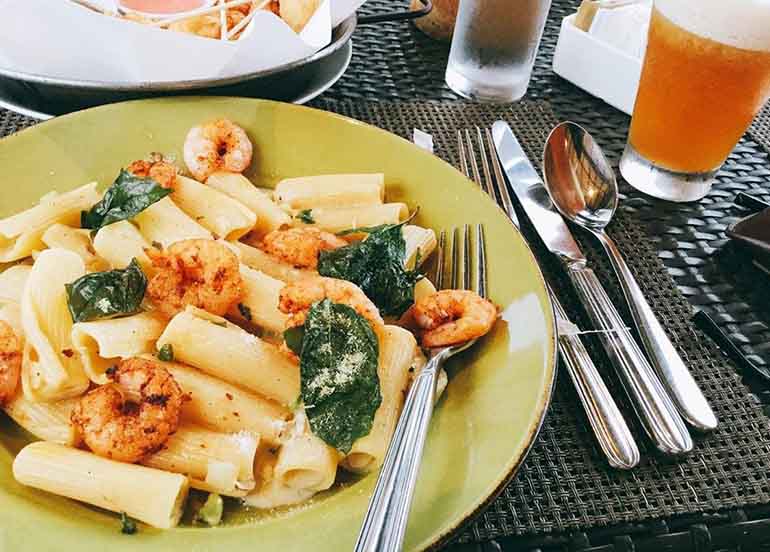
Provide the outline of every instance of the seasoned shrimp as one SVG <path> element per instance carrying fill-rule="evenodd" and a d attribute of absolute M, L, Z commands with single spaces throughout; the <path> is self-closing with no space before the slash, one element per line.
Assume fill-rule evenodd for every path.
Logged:
<path fill-rule="evenodd" d="M 178 171 L 177 167 L 159 157 L 151 160 L 138 160 L 133 162 L 127 167 L 127 171 L 139 177 L 146 178 L 151 178 L 164 188 L 173 189 L 176 182 Z"/>
<path fill-rule="evenodd" d="M 346 281 L 321 276 L 302 279 L 289 283 L 282 288 L 279 297 L 279 309 L 283 312 L 291 315 L 288 321 L 288 327 L 303 325 L 308 310 L 313 304 L 326 298 L 334 302 L 347 305 L 369 321 L 376 332 L 385 325 L 377 308 L 358 286 Z"/>
<path fill-rule="evenodd" d="M 453 345 L 483 336 L 490 330 L 497 317 L 497 309 L 495 305 L 472 291 L 456 290 L 443 290 L 419 299 L 415 304 L 413 310 L 414 319 L 418 326 L 423 330 L 421 342 L 424 347 L 431 348 Z"/>
<path fill-rule="evenodd" d="M 212 240 L 195 239 L 175 242 L 164 251 L 145 249 L 157 271 L 148 283 L 147 294 L 161 313 L 171 318 L 190 304 L 217 315 L 223 315 L 240 300 L 243 292 L 243 286 L 238 257 L 227 246 Z"/>
<path fill-rule="evenodd" d="M 13 396 L 17 388 L 19 380 L 22 360 L 21 343 L 11 327 L 7 322 L 0 320 L 0 403 L 7 401 Z"/>
<path fill-rule="evenodd" d="M 133 463 L 160 449 L 168 438 L 178 427 L 181 407 L 187 397 L 167 370 L 152 360 L 133 358 L 121 362 L 110 374 L 113 382 L 93 389 L 82 397 L 71 414 L 71 421 L 80 433 L 85 443 L 95 454 L 119 461 Z M 138 394 L 138 402 L 132 402 L 127 396 Z"/>
<path fill-rule="evenodd" d="M 310 227 L 303 227 L 280 230 L 275 230 L 267 234 L 260 245 L 263 250 L 274 257 L 297 268 L 303 268 L 316 269 L 318 262 L 319 251 L 336 249 L 348 245 L 348 242 L 333 234 Z"/>
<path fill-rule="evenodd" d="M 253 152 L 252 145 L 244 129 L 226 119 L 218 120 L 191 128 L 186 137 L 183 148 L 184 159 L 187 166 L 194 178 L 200 181 L 205 181 L 208 176 L 217 171 L 223 171 L 239 173 L 244 171 L 250 164 Z"/>

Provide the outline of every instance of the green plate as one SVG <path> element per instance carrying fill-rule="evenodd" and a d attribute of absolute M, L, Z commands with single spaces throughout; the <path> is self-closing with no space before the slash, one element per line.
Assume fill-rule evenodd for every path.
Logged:
<path fill-rule="evenodd" d="M 247 129 L 255 145 L 255 158 L 249 177 L 261 186 L 270 186 L 283 177 L 329 173 L 384 172 L 388 199 L 421 207 L 417 223 L 436 229 L 483 222 L 486 230 L 490 298 L 503 309 L 503 316 L 490 334 L 450 366 L 451 382 L 436 410 L 428 440 L 406 538 L 405 550 L 424 549 L 441 543 L 490 500 L 515 473 L 536 436 L 550 400 L 555 370 L 554 319 L 541 274 L 528 245 L 494 202 L 451 166 L 397 136 L 353 120 L 304 107 L 249 99 L 188 97 L 151 100 L 109 105 L 61 117 L 0 140 L 0 165 L 4 177 L 0 191 L 0 218 L 32 205 L 50 190 L 65 191 L 94 180 L 106 186 L 128 162 L 158 150 L 182 160 L 181 147 L 188 128 L 210 118 L 228 117 Z M 13 456 L 30 438 L 7 419 L 2 419 L 0 457 L 0 550 L 150 551 L 261 550 L 301 551 L 352 550 L 376 477 L 372 475 L 328 492 L 306 505 L 274 513 L 235 512 L 228 516 L 225 525 L 213 529 L 185 526 L 164 532 L 141 525 L 138 535 L 121 535 L 116 515 L 17 484 L 11 474 Z M 148 501 L 153 500 L 153 489 L 143 489 Z"/>

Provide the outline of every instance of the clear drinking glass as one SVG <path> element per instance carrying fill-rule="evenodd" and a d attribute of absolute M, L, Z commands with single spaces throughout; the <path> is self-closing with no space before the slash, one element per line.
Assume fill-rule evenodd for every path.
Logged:
<path fill-rule="evenodd" d="M 709 193 L 715 175 L 770 94 L 770 3 L 763 0 L 654 0 L 646 53 L 627 145 L 620 163 L 620 172 L 632 186 L 652 196 L 673 201 L 694 201 Z"/>
<path fill-rule="evenodd" d="M 520 99 L 526 92 L 530 79 L 532 68 L 544 27 L 551 0 L 460 0 L 446 75 L 446 85 L 462 96 L 475 100 L 495 102 L 511 102 Z"/>

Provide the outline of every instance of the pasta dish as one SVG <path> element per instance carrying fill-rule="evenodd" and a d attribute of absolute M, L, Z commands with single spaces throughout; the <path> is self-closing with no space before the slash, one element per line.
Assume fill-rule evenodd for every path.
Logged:
<path fill-rule="evenodd" d="M 160 529 L 176 526 L 187 507 L 198 524 L 220 524 L 225 499 L 259 510 L 300 503 L 336 484 L 339 469 L 360 475 L 376 469 L 383 460 L 412 379 L 427 362 L 423 349 L 447 346 L 487 334 L 497 319 L 497 307 L 471 291 L 437 290 L 419 269 L 437 246 L 435 231 L 415 225 L 406 204 L 387 201 L 383 174 L 346 174 L 296 177 L 281 180 L 273 190 L 256 187 L 244 174 L 255 156 L 248 134 L 234 122 L 221 118 L 190 129 L 183 146 L 184 169 L 157 152 L 128 164 L 102 193 L 93 182 L 67 192 L 47 194 L 35 205 L 0 221 L 0 375 L 0 402 L 7 415 L 38 440 L 22 448 L 13 462 L 13 475 L 20 483 L 120 513 L 125 533 L 136 530 L 133 518 Z M 190 487 L 200 499 L 187 501 Z"/>

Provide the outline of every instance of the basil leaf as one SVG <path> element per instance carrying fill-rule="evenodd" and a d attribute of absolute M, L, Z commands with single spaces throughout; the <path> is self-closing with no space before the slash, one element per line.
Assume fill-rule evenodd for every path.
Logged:
<path fill-rule="evenodd" d="M 310 307 L 305 323 L 300 360 L 301 394 L 311 431 L 328 444 L 344 453 L 349 452 L 355 440 L 370 433 L 375 414 L 382 401 L 377 373 L 379 350 L 377 338 L 367 320 L 347 306 L 324 299 Z"/>
<path fill-rule="evenodd" d="M 306 224 L 311 225 L 316 223 L 312 215 L 312 209 L 304 209 L 299 212 L 295 217 L 297 219 Z"/>
<path fill-rule="evenodd" d="M 138 312 L 146 290 L 147 280 L 137 261 L 133 259 L 127 268 L 102 272 L 90 273 L 65 286 L 69 311 L 75 323 L 121 315 L 126 315 Z"/>
<path fill-rule="evenodd" d="M 336 249 L 319 253 L 318 268 L 319 275 L 350 281 L 358 285 L 375 304 L 384 315 L 400 316 L 414 303 L 414 284 L 423 277 L 418 271 L 405 270 L 404 266 L 406 247 L 402 232 L 402 225 L 385 225 L 375 228 L 365 240 Z"/>
<path fill-rule="evenodd" d="M 130 219 L 161 199 L 170 194 L 172 190 L 161 187 L 154 179 L 138 177 L 123 169 L 117 178 L 105 193 L 102 199 L 89 210 L 81 212 L 81 227 L 95 230 L 118 221 Z"/>
<path fill-rule="evenodd" d="M 304 337 L 305 328 L 304 325 L 290 328 L 283 332 L 284 339 L 290 350 L 299 356 L 302 350 L 302 345 Z"/>

